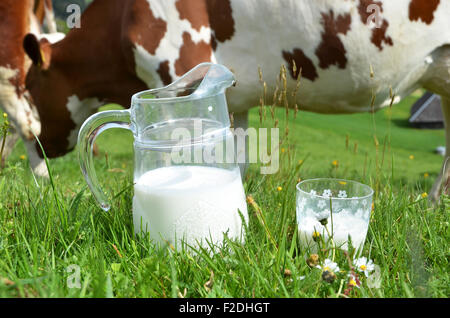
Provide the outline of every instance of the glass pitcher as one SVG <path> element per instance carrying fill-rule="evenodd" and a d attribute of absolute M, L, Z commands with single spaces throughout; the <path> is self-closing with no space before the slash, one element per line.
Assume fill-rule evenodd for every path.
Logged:
<path fill-rule="evenodd" d="M 197 66 L 173 83 L 165 87 L 141 92 L 133 95 L 130 110 L 116 110 L 97 113 L 88 118 L 81 128 L 78 136 L 79 154 L 81 169 L 94 196 L 102 209 L 106 211 L 110 210 L 110 204 L 98 181 L 94 168 L 92 150 L 95 139 L 102 132 L 110 128 L 123 128 L 131 130 L 134 136 L 134 179 L 133 220 L 135 233 L 148 232 L 151 238 L 158 244 L 169 243 L 178 247 L 181 240 L 192 246 L 208 246 L 207 242 L 220 245 L 226 232 L 230 239 L 243 239 L 243 221 L 248 222 L 247 206 L 239 168 L 234 157 L 234 138 L 231 130 L 225 94 L 225 90 L 235 82 L 233 74 L 225 67 L 218 64 L 204 63 Z"/>

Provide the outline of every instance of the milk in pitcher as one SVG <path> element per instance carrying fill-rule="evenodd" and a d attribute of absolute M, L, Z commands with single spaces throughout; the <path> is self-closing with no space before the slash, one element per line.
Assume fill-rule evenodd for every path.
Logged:
<path fill-rule="evenodd" d="M 198 243 L 203 242 L 202 246 L 207 247 L 205 239 L 216 245 L 220 245 L 223 241 L 223 234 L 226 233 L 230 239 L 243 239 L 243 224 L 238 209 L 247 223 L 248 217 L 244 190 L 241 180 L 239 169 L 229 170 L 205 166 L 171 166 L 151 170 L 143 174 L 136 182 L 134 187 L 133 210 L 133 220 L 136 233 L 143 231 L 147 231 L 155 243 L 180 245 L 181 240 L 192 246 L 197 246 Z"/>

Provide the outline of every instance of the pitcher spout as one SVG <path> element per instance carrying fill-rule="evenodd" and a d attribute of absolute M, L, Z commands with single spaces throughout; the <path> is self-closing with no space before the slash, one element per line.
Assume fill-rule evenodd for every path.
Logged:
<path fill-rule="evenodd" d="M 235 84 L 235 78 L 232 72 L 223 65 L 210 63 L 201 63 L 172 83 L 167 86 L 140 92 L 134 96 L 138 99 L 152 99 L 155 103 L 159 100 L 165 100 L 188 96 L 197 99 L 224 93 L 227 88 Z"/>
<path fill-rule="evenodd" d="M 222 93 L 228 88 L 235 85 L 236 81 L 233 73 L 229 69 L 222 65 L 218 64 L 204 63 L 199 65 L 191 71 L 196 72 L 198 66 L 199 75 L 206 70 L 205 75 L 201 78 L 200 83 L 193 94 L 197 96 L 206 95 L 208 94 L 211 95 Z"/>
<path fill-rule="evenodd" d="M 226 89 L 235 83 L 235 78 L 232 72 L 222 65 L 210 63 L 203 63 L 198 65 L 177 80 L 171 84 L 165 87 L 149 90 L 135 94 L 132 99 L 133 106 L 132 113 L 132 126 L 135 127 L 135 137 L 139 140 L 155 139 L 152 133 L 156 124 L 175 122 L 185 122 L 196 118 L 200 118 L 204 121 L 215 122 L 214 127 L 230 128 L 230 122 L 225 92 Z"/>

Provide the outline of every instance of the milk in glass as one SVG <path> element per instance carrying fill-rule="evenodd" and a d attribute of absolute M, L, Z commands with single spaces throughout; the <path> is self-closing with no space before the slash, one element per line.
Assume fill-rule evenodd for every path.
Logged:
<path fill-rule="evenodd" d="M 353 247 L 358 250 L 362 250 L 367 234 L 370 218 L 372 203 L 373 190 L 368 186 L 358 182 L 349 180 L 326 178 L 319 178 L 301 181 L 297 186 L 297 219 L 300 242 L 303 247 L 309 247 L 314 252 L 323 247 L 319 243 L 324 241 L 329 243 L 329 248 L 331 246 L 348 250 L 349 236 Z"/>
<path fill-rule="evenodd" d="M 348 251 L 348 238 L 351 237 L 352 242 L 352 246 L 358 250 L 363 247 L 367 232 L 368 227 L 368 223 L 365 219 L 355 215 L 349 211 L 343 210 L 342 212 L 334 214 L 332 224 L 331 223 L 331 218 L 328 218 L 328 223 L 323 226 L 315 216 L 304 216 L 298 221 L 299 231 L 299 237 L 302 245 L 312 247 L 315 252 L 317 245 L 313 240 L 313 234 L 315 231 L 321 235 L 324 239 L 326 243 L 330 237 L 332 232 L 334 245 Z"/>

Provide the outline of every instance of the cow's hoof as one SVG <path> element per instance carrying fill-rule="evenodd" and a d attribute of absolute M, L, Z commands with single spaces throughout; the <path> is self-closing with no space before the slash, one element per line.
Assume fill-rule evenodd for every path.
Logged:
<path fill-rule="evenodd" d="M 32 168 L 34 175 L 38 177 L 45 178 L 49 178 L 49 173 L 46 164 L 44 160 L 41 161 L 41 162 Z"/>
<path fill-rule="evenodd" d="M 437 193 L 430 193 L 428 197 L 431 202 L 435 205 L 437 205 L 439 202 L 440 198 L 440 194 L 439 192 Z"/>
<path fill-rule="evenodd" d="M 444 189 L 441 188 L 437 190 L 433 189 L 430 192 L 428 197 L 435 207 L 439 205 L 441 202 L 441 200 L 444 195 L 448 195 L 447 192 L 449 190 L 444 188 Z"/>

